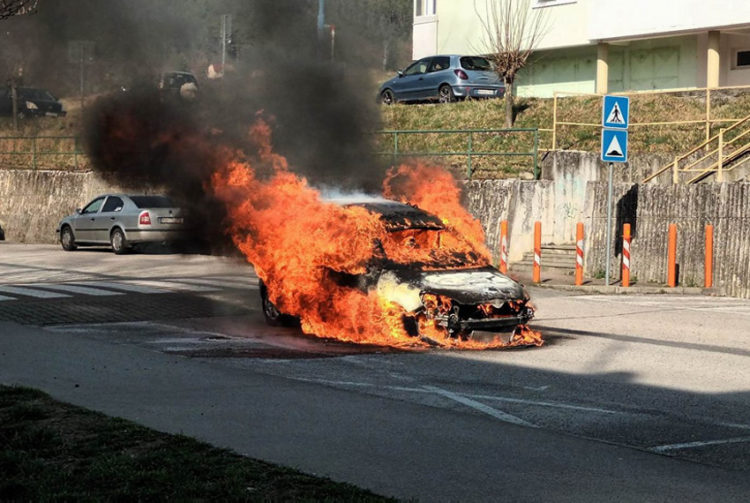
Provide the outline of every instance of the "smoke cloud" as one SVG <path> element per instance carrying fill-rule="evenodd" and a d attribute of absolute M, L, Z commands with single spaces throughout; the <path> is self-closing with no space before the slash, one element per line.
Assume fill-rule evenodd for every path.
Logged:
<path fill-rule="evenodd" d="M 8 20 L 3 55 L 22 54 L 24 82 L 72 94 L 79 66 L 70 60 L 70 41 L 92 40 L 95 50 L 85 65 L 90 90 L 100 96 L 85 115 L 83 138 L 95 170 L 110 181 L 136 190 L 145 186 L 161 186 L 180 203 L 189 205 L 200 226 L 214 224 L 222 219 L 221 208 L 203 190 L 216 164 L 218 146 L 253 152 L 247 132 L 260 113 L 272 126 L 274 150 L 288 158 L 292 170 L 307 178 L 310 184 L 373 192 L 381 185 L 385 165 L 372 153 L 371 132 L 381 126 L 368 69 L 382 62 L 374 57 L 369 63 L 365 55 L 377 54 L 381 42 L 361 36 L 347 38 L 345 58 L 330 62 L 327 37 L 320 45 L 316 25 L 318 1 L 312 0 L 217 0 L 213 1 L 153 0 L 48 0 L 40 3 L 39 14 Z M 194 102 L 158 90 L 159 73 L 172 70 L 191 70 L 199 79 L 198 97 Z M 209 63 L 219 67 L 219 30 L 221 14 L 231 14 L 234 26 L 223 79 L 208 80 L 205 76 Z M 351 27 L 361 26 L 362 20 L 353 20 Z"/>

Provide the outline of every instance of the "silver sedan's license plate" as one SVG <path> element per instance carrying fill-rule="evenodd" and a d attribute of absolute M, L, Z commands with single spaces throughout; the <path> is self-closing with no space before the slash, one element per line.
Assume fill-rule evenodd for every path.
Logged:
<path fill-rule="evenodd" d="M 182 224 L 183 222 L 183 217 L 159 217 L 159 223 L 166 224 Z"/>
<path fill-rule="evenodd" d="M 495 91 L 490 89 L 478 89 L 477 92 L 478 95 L 494 95 L 495 93 Z"/>

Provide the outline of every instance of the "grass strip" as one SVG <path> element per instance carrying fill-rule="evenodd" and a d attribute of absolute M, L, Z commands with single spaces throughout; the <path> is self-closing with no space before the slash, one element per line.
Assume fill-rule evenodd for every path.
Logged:
<path fill-rule="evenodd" d="M 199 442 L 185 436 L 160 433 L 125 420 L 110 417 L 57 401 L 37 390 L 19 387 L 0 386 L 0 501 L 147 501 L 179 500 L 246 501 L 326 501 L 367 502 L 394 501 L 351 485 L 309 475 L 287 468 L 249 458 Z"/>

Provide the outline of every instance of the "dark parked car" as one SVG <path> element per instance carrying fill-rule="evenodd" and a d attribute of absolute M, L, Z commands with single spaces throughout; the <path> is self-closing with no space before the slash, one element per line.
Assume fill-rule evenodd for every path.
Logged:
<path fill-rule="evenodd" d="M 17 112 L 19 117 L 52 116 L 58 117 L 65 116 L 66 112 L 63 108 L 62 103 L 47 90 L 37 88 L 19 87 L 17 90 Z M 12 96 L 10 87 L 0 88 L 0 115 L 5 116 L 12 116 Z"/>
<path fill-rule="evenodd" d="M 340 203 L 345 206 L 360 206 L 379 216 L 396 243 L 417 247 L 417 241 L 430 247 L 429 258 L 396 263 L 380 240 L 375 240 L 373 257 L 364 274 L 353 275 L 333 270 L 325 271 L 338 286 L 358 289 L 364 292 L 375 292 L 402 307 L 406 314 L 402 319 L 405 331 L 432 344 L 441 345 L 431 335 L 421 333 L 420 327 L 423 322 L 432 323 L 442 331 L 444 337 L 487 342 L 500 339 L 504 344 L 529 345 L 538 343 L 516 336 L 516 331 L 535 316 L 529 297 L 523 286 L 491 266 L 472 266 L 470 258 L 456 257 L 438 260 L 435 250 L 440 248 L 441 234 L 447 229 L 439 218 L 414 206 L 387 200 L 367 200 Z M 266 286 L 261 283 L 260 290 L 263 313 L 269 325 L 293 324 L 295 318 L 279 311 L 269 298 Z"/>
<path fill-rule="evenodd" d="M 439 55 L 419 59 L 402 71 L 399 71 L 397 76 L 382 84 L 379 93 L 379 99 L 384 105 L 402 101 L 413 101 L 436 100 L 442 102 L 451 102 L 461 98 L 501 98 L 505 92 L 504 83 L 498 76 L 489 60 L 479 56 Z"/>
<path fill-rule="evenodd" d="M 133 245 L 143 243 L 156 243 L 181 240 L 184 236 L 185 228 L 182 210 L 174 205 L 168 197 L 160 195 L 140 195 L 108 194 L 96 197 L 82 209 L 77 209 L 75 213 L 62 219 L 57 229 L 62 248 L 67 251 L 75 250 L 78 246 L 89 245 L 110 245 L 116 254 L 126 253 Z"/>
<path fill-rule="evenodd" d="M 178 97 L 183 100 L 192 101 L 196 99 L 199 91 L 197 79 L 193 73 L 182 71 L 171 71 L 162 74 L 159 81 L 159 88 L 163 96 L 172 97 Z"/>

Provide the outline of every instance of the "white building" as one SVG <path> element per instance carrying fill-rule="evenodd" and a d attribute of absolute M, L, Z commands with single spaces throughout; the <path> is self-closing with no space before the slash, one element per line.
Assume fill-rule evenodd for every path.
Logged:
<path fill-rule="evenodd" d="M 629 90 L 662 89 L 750 85 L 750 0 L 530 0 L 531 13 L 541 13 L 546 28 L 532 63 L 519 75 L 518 94 L 530 96 L 551 96 L 554 91 L 597 92 L 602 93 Z M 434 54 L 488 52 L 482 42 L 483 29 L 480 18 L 486 11 L 486 0 L 414 0 L 413 55 L 415 59 Z"/>

